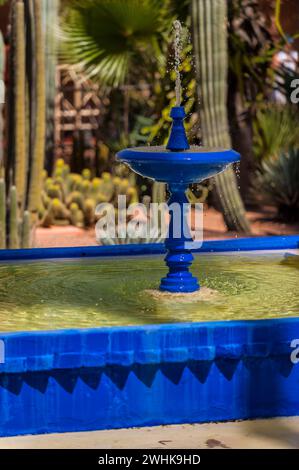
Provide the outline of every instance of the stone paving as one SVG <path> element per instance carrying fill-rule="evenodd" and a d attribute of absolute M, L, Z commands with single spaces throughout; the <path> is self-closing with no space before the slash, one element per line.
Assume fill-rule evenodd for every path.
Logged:
<path fill-rule="evenodd" d="M 279 418 L 263 420 L 187 425 L 179 425 L 103 431 L 80 433 L 57 434 L 34 436 L 25 436 L 0 439 L 0 449 L 137 449 L 226 449 L 230 448 L 235 449 L 245 448 L 250 449 L 299 449 L 299 416 L 289 418 Z"/>

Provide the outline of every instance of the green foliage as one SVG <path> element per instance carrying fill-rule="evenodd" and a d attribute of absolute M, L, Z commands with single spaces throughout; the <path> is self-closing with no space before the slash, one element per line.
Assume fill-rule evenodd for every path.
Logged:
<path fill-rule="evenodd" d="M 261 9 L 258 0 L 232 0 L 228 2 L 228 31 L 230 86 L 231 94 L 237 95 L 241 98 L 242 110 L 254 108 L 259 103 L 264 101 L 272 90 L 274 75 L 271 65 L 274 54 L 276 53 L 280 44 L 274 41 L 267 25 L 266 18 Z M 238 103 L 229 103 L 231 105 Z"/>
<path fill-rule="evenodd" d="M 290 105 L 275 105 L 274 104 L 262 109 L 257 112 L 256 119 L 254 123 L 254 151 L 256 156 L 259 160 L 271 157 L 276 157 L 281 153 L 286 151 L 290 148 L 297 147 L 299 146 L 299 114 L 297 108 Z"/>
<path fill-rule="evenodd" d="M 268 204 L 275 205 L 278 211 L 278 215 L 286 221 L 299 221 L 299 215 L 299 148 L 295 149 L 291 149 L 287 152 L 283 152 L 277 157 L 271 157 L 262 161 L 254 182 L 254 189 L 258 197 L 261 197 L 263 202 Z"/>
<path fill-rule="evenodd" d="M 162 0 L 105 0 L 100 1 L 94 0 L 75 0 L 69 2 L 63 22 L 64 40 L 62 50 L 62 56 L 67 62 L 78 65 L 83 72 L 88 76 L 99 81 L 103 84 L 118 86 L 124 83 L 129 72 L 131 76 L 137 76 L 141 69 L 152 68 L 153 61 L 163 60 L 160 45 L 163 33 L 169 25 L 169 19 Z"/>
<path fill-rule="evenodd" d="M 56 163 L 54 170 L 53 177 L 50 179 L 44 171 L 44 188 L 42 194 L 42 204 L 39 211 L 40 224 L 45 227 L 53 225 L 66 225 L 70 224 L 80 227 L 88 227 L 93 226 L 96 220 L 95 210 L 97 205 L 101 203 L 109 203 L 116 204 L 119 195 L 127 195 L 127 204 L 139 202 L 138 189 L 126 178 L 122 178 L 118 176 L 113 176 L 107 172 L 102 173 L 101 178 L 93 178 L 89 169 L 84 169 L 81 174 L 70 173 L 70 167 L 60 158 Z"/>
<path fill-rule="evenodd" d="M 228 85 L 227 74 L 228 57 L 226 20 L 227 14 L 227 0 L 212 1 L 208 0 L 192 0 L 192 7 L 194 50 L 196 59 L 197 85 L 198 95 L 200 99 L 200 105 L 199 109 L 203 144 L 208 147 L 231 148 L 231 140 L 229 132 L 229 125 L 227 111 L 227 89 Z M 250 226 L 247 220 L 243 203 L 239 192 L 235 175 L 233 169 L 229 169 L 215 177 L 216 193 L 228 229 L 246 233 L 250 233 Z"/>

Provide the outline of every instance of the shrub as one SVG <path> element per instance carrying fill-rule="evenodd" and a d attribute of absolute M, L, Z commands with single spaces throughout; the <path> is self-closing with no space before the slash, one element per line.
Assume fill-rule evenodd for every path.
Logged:
<path fill-rule="evenodd" d="M 299 221 L 299 149 L 290 149 L 289 151 L 283 152 L 277 157 L 271 157 L 261 162 L 260 169 L 257 171 L 254 186 L 255 192 L 262 198 L 263 202 L 273 205 L 277 208 L 279 217 L 287 221 Z"/>

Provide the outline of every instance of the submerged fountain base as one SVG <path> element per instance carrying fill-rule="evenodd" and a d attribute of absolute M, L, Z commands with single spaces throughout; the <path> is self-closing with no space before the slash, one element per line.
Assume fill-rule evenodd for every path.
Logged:
<path fill-rule="evenodd" d="M 186 250 L 186 252 L 180 251 L 181 252 L 169 251 L 165 259 L 166 264 L 169 268 L 169 271 L 166 277 L 161 280 L 160 290 L 175 293 L 190 293 L 198 291 L 200 288 L 197 278 L 193 276 L 189 271 L 189 267 L 191 267 L 193 259 L 193 256 L 189 250 Z"/>
<path fill-rule="evenodd" d="M 171 115 L 173 122 L 172 130 L 167 147 L 145 147 L 126 149 L 118 154 L 118 159 L 125 163 L 136 173 L 159 182 L 167 183 L 171 194 L 168 205 L 177 204 L 180 208 L 180 214 L 178 219 L 171 210 L 169 230 L 165 245 L 168 251 L 165 261 L 169 269 L 167 276 L 161 280 L 160 290 L 175 293 L 191 293 L 201 289 L 198 281 L 189 271 L 193 260 L 192 251 L 192 238 L 188 229 L 186 205 L 189 203 L 185 193 L 190 183 L 200 182 L 225 170 L 230 164 L 239 161 L 240 157 L 238 153 L 232 150 L 218 149 L 209 149 L 202 147 L 194 146 L 190 148 L 186 135 L 183 121 L 185 117 L 185 112 L 182 106 L 172 108 Z"/>

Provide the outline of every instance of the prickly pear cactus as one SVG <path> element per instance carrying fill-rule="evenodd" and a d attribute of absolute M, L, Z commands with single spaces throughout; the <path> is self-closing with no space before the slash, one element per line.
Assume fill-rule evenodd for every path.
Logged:
<path fill-rule="evenodd" d="M 63 159 L 58 159 L 54 167 L 53 176 L 49 178 L 45 171 L 43 175 L 43 180 L 42 203 L 38 213 L 43 226 L 70 224 L 79 227 L 90 227 L 94 225 L 96 221 L 96 207 L 98 204 L 105 203 L 117 204 L 118 196 L 125 195 L 127 204 L 137 203 L 139 200 L 138 188 L 132 184 L 130 179 L 114 176 L 107 172 L 103 172 L 100 178 L 97 177 L 93 178 L 90 169 L 84 169 L 81 174 L 70 173 L 70 167 L 65 163 Z"/>

